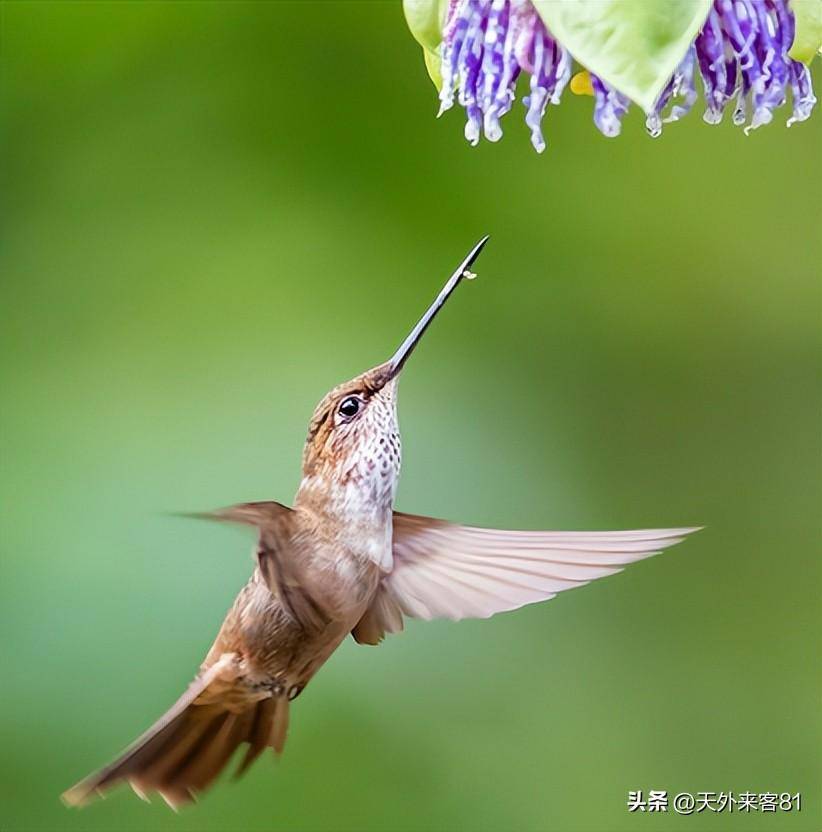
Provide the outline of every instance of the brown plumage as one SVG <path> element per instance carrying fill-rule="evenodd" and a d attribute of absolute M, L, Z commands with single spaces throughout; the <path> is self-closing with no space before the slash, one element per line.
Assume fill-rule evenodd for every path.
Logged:
<path fill-rule="evenodd" d="M 205 515 L 211 519 L 247 524 L 257 529 L 256 568 L 233 604 L 193 683 L 168 712 L 113 762 L 64 793 L 66 804 L 79 805 L 125 781 L 143 798 L 157 792 L 175 809 L 209 787 L 242 744 L 247 746 L 236 773 L 241 775 L 267 747 L 281 754 L 286 740 L 290 705 L 349 632 L 359 643 L 376 644 L 387 634 L 402 630 L 404 615 L 423 619 L 481 617 L 553 597 L 556 593 L 618 571 L 627 563 L 653 554 L 677 542 L 693 528 L 621 532 L 526 532 L 479 529 L 392 511 L 400 463 L 400 444 L 396 413 L 396 385 L 401 370 L 425 329 L 476 258 L 487 238 L 474 247 L 392 358 L 331 391 L 319 404 L 311 421 L 303 458 L 303 477 L 292 509 L 275 502 L 246 503 Z"/>

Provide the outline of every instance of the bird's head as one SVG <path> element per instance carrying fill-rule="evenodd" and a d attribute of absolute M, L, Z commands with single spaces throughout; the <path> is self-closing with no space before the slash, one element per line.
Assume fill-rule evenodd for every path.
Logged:
<path fill-rule="evenodd" d="M 430 323 L 463 277 L 471 277 L 469 269 L 488 239 L 484 237 L 472 249 L 445 285 L 437 297 L 394 354 L 389 360 L 332 389 L 318 404 L 311 419 L 303 455 L 303 480 L 301 491 L 334 491 L 348 502 L 355 500 L 378 510 L 390 509 L 399 473 L 401 455 L 397 411 L 397 386 L 402 368 Z"/>

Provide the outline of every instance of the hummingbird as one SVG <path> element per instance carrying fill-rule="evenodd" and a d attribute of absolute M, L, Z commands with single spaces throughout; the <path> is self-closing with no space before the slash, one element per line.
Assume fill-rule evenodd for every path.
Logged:
<path fill-rule="evenodd" d="M 376 645 L 388 634 L 401 632 L 405 617 L 427 620 L 482 618 L 554 597 L 558 593 L 620 571 L 627 564 L 653 555 L 679 542 L 696 528 L 593 532 L 512 531 L 457 525 L 445 520 L 394 511 L 394 498 L 400 470 L 401 450 L 397 414 L 397 386 L 404 366 L 435 316 L 463 279 L 476 277 L 470 270 L 487 241 L 485 236 L 473 247 L 390 359 L 332 389 L 317 405 L 309 425 L 302 458 L 302 476 L 292 508 L 274 501 L 242 503 L 201 516 L 251 526 L 256 530 L 255 569 L 230 609 L 194 680 L 169 710 L 114 761 L 64 792 L 63 801 L 79 806 L 125 782 L 143 799 L 156 792 L 174 809 L 190 802 L 213 783 L 239 746 L 247 746 L 236 773 L 240 776 L 269 746 L 279 756 L 285 744 L 291 703 L 302 693 L 315 674 L 350 633 L 359 644 Z"/>

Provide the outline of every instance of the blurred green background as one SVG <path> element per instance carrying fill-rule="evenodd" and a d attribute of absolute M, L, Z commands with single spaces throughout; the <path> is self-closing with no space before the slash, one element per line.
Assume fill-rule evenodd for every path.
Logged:
<path fill-rule="evenodd" d="M 547 117 L 548 151 L 532 152 L 517 104 L 500 145 L 466 146 L 458 112 L 436 121 L 436 97 L 397 3 L 27 3 L 2 5 L 2 540 L 3 683 L 0 830 L 52 830 L 819 830 L 822 819 L 822 723 L 819 704 L 822 293 L 818 279 L 822 114 L 787 132 L 779 120 L 748 138 L 729 126 L 708 128 L 696 112 L 653 142 L 635 112 L 618 140 L 604 140 L 591 125 L 591 100 L 568 95 Z M 345 643 L 294 709 L 288 749 L 278 765 L 265 756 L 240 783 L 225 781 L 181 816 L 124 792 L 80 812 L 62 808 L 59 792 L 107 760 L 169 705 L 191 677 L 251 564 L 249 535 L 163 515 L 255 499 L 289 500 L 298 483 L 301 446 L 312 407 L 330 386 L 387 357 L 470 245 L 484 232 L 493 234 L 473 282 L 437 322 L 405 373 L 401 401 L 405 461 L 398 508 L 482 525 L 587 529 L 704 524 L 708 529 L 673 551 L 606 581 L 490 621 L 416 624 L 376 649 Z M 766 815 L 628 815 L 628 789 L 803 792 L 802 813 Z"/>

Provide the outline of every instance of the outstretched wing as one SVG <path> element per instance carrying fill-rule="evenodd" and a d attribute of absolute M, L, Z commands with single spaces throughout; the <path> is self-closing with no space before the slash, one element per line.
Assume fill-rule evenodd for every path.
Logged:
<path fill-rule="evenodd" d="M 354 632 L 355 640 L 376 644 L 385 633 L 402 630 L 402 614 L 425 620 L 438 619 L 486 618 L 494 614 L 552 598 L 559 592 L 586 584 L 592 580 L 619 572 L 626 564 L 651 556 L 679 542 L 696 528 L 601 532 L 510 531 L 455 525 L 443 520 L 395 512 L 393 538 L 394 570 L 385 577 L 375 600 Z"/>

